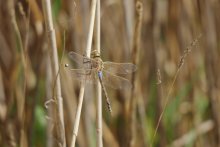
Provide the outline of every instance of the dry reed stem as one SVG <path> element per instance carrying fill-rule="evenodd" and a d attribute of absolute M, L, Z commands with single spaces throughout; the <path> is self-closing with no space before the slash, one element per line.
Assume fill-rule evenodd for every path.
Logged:
<path fill-rule="evenodd" d="M 46 50 L 46 62 L 47 66 L 45 67 L 47 67 L 46 72 L 46 93 L 47 101 L 45 103 L 45 107 L 48 111 L 48 116 L 46 116 L 47 119 L 52 121 L 47 121 L 47 147 L 51 147 L 54 146 L 53 143 L 52 139 L 52 135 L 51 131 L 53 127 L 54 126 L 50 124 L 53 120 L 54 119 L 50 117 L 54 114 L 53 113 L 51 107 L 48 106 L 48 104 L 56 102 L 54 101 L 55 100 L 50 98 L 53 97 L 53 93 L 51 92 L 55 89 L 51 88 L 53 87 L 52 83 L 53 85 L 52 78 L 52 70 L 50 64 L 51 66 L 51 62 L 48 50 Z M 65 30 L 64 32 L 64 37 L 63 42 L 64 42 L 62 55 L 58 71 L 59 74 L 60 72 L 60 67 L 61 67 L 65 50 Z M 57 74 L 55 79 L 57 79 L 58 74 Z"/>
<path fill-rule="evenodd" d="M 133 32 L 132 32 L 134 25 L 134 10 L 135 8 L 133 0 L 123 0 L 124 11 L 124 15 L 126 23 L 125 22 L 126 28 L 126 34 L 129 45 L 129 47 L 133 44 L 131 44 L 132 42 L 132 37 L 133 33 L 132 35 Z"/>
<path fill-rule="evenodd" d="M 143 10 L 143 5 L 141 1 L 136 1 L 136 18 L 137 16 L 135 27 L 133 39 L 132 56 L 132 60 L 135 65 L 138 65 L 139 63 L 139 52 L 140 48 L 141 30 L 142 26 Z M 129 128 L 131 132 L 130 133 L 129 146 L 135 146 L 136 128 L 136 119 L 135 115 L 136 111 L 136 97 L 135 96 L 137 92 L 138 79 L 137 78 L 137 73 L 133 72 L 135 73 L 132 73 L 132 81 L 131 81 L 134 86 L 132 89 L 131 93 L 130 104 L 130 116 L 129 120 L 131 124 L 130 124 Z"/>
<path fill-rule="evenodd" d="M 194 129 L 185 134 L 181 137 L 173 141 L 174 142 L 170 145 L 168 146 L 177 147 L 181 147 L 186 145 L 190 143 L 191 141 L 192 143 L 192 139 L 194 139 L 199 136 L 204 134 L 207 133 L 213 129 L 215 125 L 214 126 L 214 121 L 212 120 L 208 120 L 202 123 Z"/>
<path fill-rule="evenodd" d="M 20 104 L 18 108 L 19 109 L 20 107 L 19 120 L 21 124 L 20 137 L 20 146 L 26 147 L 28 146 L 27 137 L 25 130 L 25 111 L 24 113 L 25 107 L 25 97 L 26 93 L 27 77 L 27 71 L 26 54 L 25 49 L 23 44 L 21 35 L 16 19 L 15 10 L 13 5 L 11 11 L 12 23 L 15 30 L 15 33 L 18 40 L 18 47 L 20 51 L 21 57 L 23 68 L 24 73 L 23 88 L 22 94 L 23 98 L 20 101 L 21 106 Z"/>
<path fill-rule="evenodd" d="M 58 104 L 56 108 L 55 109 L 56 112 L 55 113 L 57 120 L 54 121 L 57 121 L 56 129 L 57 127 L 57 134 L 58 138 L 59 146 L 65 147 L 66 146 L 65 131 L 64 124 L 63 105 L 63 101 L 61 93 L 61 87 L 59 69 L 59 64 L 58 59 L 57 48 L 55 32 L 53 25 L 52 17 L 51 4 L 50 0 L 42 0 L 42 4 L 43 4 L 46 27 L 48 35 L 50 46 L 52 49 L 51 58 L 51 64 L 53 76 L 53 82 L 55 82 L 54 86 L 53 97 L 57 103 Z"/>
<path fill-rule="evenodd" d="M 81 84 L 79 96 L 79 100 L 77 108 L 77 112 L 76 113 L 74 126 L 72 139 L 71 143 L 71 147 L 75 147 L 76 137 L 78 133 L 78 131 L 80 119 L 81 112 L 83 100 L 85 87 L 85 83 L 83 81 Z M 97 0 L 92 0 L 91 7 L 91 13 L 89 29 L 87 44 L 85 52 L 85 56 L 89 58 L 90 58 L 91 49 L 92 45 L 92 41 L 94 26 L 96 10 Z"/>
<path fill-rule="evenodd" d="M 209 97 L 210 101 L 211 111 L 212 117 L 215 123 L 216 127 L 213 132 L 213 145 L 211 146 L 220 146 L 220 114 L 219 116 L 220 108 L 220 77 L 219 62 L 220 64 L 219 51 L 219 22 L 220 21 L 216 20 L 216 16 L 218 16 L 219 12 L 212 8 L 214 8 L 218 5 L 219 7 L 219 0 L 217 5 L 217 3 L 211 3 L 207 0 L 203 0 L 200 4 L 199 2 L 199 7 L 201 10 L 201 19 L 202 25 L 202 29 L 204 32 L 204 47 L 205 69 L 207 85 L 207 96 Z M 220 9 L 216 7 L 218 10 Z"/>
<path fill-rule="evenodd" d="M 23 86 L 24 90 L 23 88 L 23 94 L 25 94 L 26 88 L 26 71 L 25 73 L 26 66 L 26 62 L 24 52 L 24 48 L 21 36 L 21 33 L 20 33 L 16 19 L 14 8 L 10 11 L 12 11 L 11 13 L 12 17 L 11 15 L 12 19 L 12 23 L 15 30 L 16 36 L 18 40 L 18 47 L 21 55 L 21 59 L 24 70 L 24 86 L 23 84 L 24 88 Z M 21 115 L 22 115 L 23 114 L 24 106 L 24 101 L 22 101 L 22 104 L 21 108 L 22 106 Z M 22 120 L 22 116 L 20 116 L 20 118 L 18 119 Z"/>
<path fill-rule="evenodd" d="M 37 1 L 33 0 L 25 0 L 27 1 L 30 8 L 31 14 L 32 14 L 32 18 L 34 21 L 34 23 L 37 35 L 42 35 L 43 31 L 43 19 L 41 10 L 39 6 L 38 5 Z"/>
<path fill-rule="evenodd" d="M 53 96 L 52 93 L 52 70 L 50 64 L 51 66 L 51 62 L 48 50 L 46 52 L 46 66 L 47 64 L 46 73 L 46 97 L 48 101 L 50 101 L 52 96 Z M 52 137 L 51 128 L 52 128 L 50 122 L 51 121 L 47 121 L 47 147 L 52 147 L 53 145 Z M 48 116 L 52 116 L 52 111 L 51 107 L 48 107 L 47 112 L 48 110 Z"/>
<path fill-rule="evenodd" d="M 106 124 L 104 120 L 102 121 L 103 127 L 103 132 L 105 132 L 103 135 L 104 140 L 107 145 L 110 146 L 115 147 L 119 147 L 119 144 L 116 139 L 114 135 L 111 131 L 107 124 Z"/>
<path fill-rule="evenodd" d="M 102 127 L 102 90 L 101 85 L 98 79 L 97 80 L 97 109 L 97 131 L 96 129 L 97 133 L 97 145 L 98 147 L 102 147 L 103 146 L 102 135 L 103 132 Z M 96 17 L 96 34 L 97 32 L 96 37 L 97 37 L 96 40 L 96 49 L 100 55 L 100 49 L 101 43 L 100 38 L 101 40 L 100 35 L 100 16 L 101 18 L 100 13 L 100 0 L 97 0 L 97 4 Z"/>
<path fill-rule="evenodd" d="M 21 2 L 18 3 L 19 11 L 21 14 L 25 23 L 26 32 L 24 42 L 24 52 L 26 56 L 27 54 L 28 47 L 29 35 L 30 21 L 30 8 L 28 5 L 28 12 L 27 17 L 24 11 L 24 9 L 21 3 Z"/>
<path fill-rule="evenodd" d="M 2 69 L 0 66 L 0 121 L 4 121 L 6 118 L 7 111 L 6 98 L 5 94 L 4 89 L 5 88 L 3 82 Z"/>
<path fill-rule="evenodd" d="M 164 114 L 166 108 L 170 99 L 170 96 L 172 91 L 177 78 L 177 76 L 178 76 L 182 66 L 184 65 L 185 61 L 185 60 L 191 51 L 192 49 L 192 47 L 196 46 L 198 42 L 202 35 L 201 33 L 197 38 L 193 40 L 191 44 L 185 49 L 183 54 L 180 59 L 177 70 L 170 86 L 167 94 L 165 99 L 165 103 L 163 107 L 162 111 L 159 117 L 159 120 L 158 120 L 156 128 L 154 132 L 153 138 L 151 144 L 151 146 L 153 146 L 154 138 L 156 137 L 157 131 L 159 127 L 159 125 L 161 121 Z"/>

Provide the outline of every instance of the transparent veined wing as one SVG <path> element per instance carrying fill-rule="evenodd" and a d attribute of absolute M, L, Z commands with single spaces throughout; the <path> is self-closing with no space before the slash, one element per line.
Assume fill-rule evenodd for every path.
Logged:
<path fill-rule="evenodd" d="M 129 89 L 133 86 L 132 85 L 129 80 L 126 79 L 122 77 L 115 75 L 112 74 L 107 71 L 104 71 L 103 69 L 102 73 L 102 77 L 103 75 L 102 81 L 104 85 L 110 87 L 114 89 Z"/>
<path fill-rule="evenodd" d="M 96 61 L 92 59 L 81 55 L 75 52 L 72 51 L 68 53 L 69 57 L 75 62 L 78 68 L 92 69 L 92 65 L 94 65 L 93 61 L 94 62 L 96 62 Z"/>
<path fill-rule="evenodd" d="M 96 81 L 94 80 L 99 78 L 97 77 L 95 69 L 74 69 L 69 67 L 65 67 L 65 71 L 67 71 L 69 75 L 73 78 L 75 79 L 73 80 L 77 80 L 81 82 L 92 83 L 96 83 L 93 81 Z"/>
<path fill-rule="evenodd" d="M 128 74 L 133 72 L 137 70 L 135 69 L 137 69 L 135 65 L 131 63 L 120 63 L 110 62 L 108 61 L 103 63 L 104 69 L 105 70 L 111 73 L 116 74 Z"/>

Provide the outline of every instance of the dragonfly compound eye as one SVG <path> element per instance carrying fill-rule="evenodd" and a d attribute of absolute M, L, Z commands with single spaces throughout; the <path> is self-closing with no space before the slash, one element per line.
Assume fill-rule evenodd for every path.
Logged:
<path fill-rule="evenodd" d="M 95 50 L 91 52 L 91 57 L 94 58 L 100 57 L 100 53 L 96 50 Z"/>

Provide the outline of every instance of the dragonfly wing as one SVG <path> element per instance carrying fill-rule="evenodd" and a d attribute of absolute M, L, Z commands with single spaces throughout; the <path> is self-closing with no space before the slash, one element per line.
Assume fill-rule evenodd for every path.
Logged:
<path fill-rule="evenodd" d="M 77 67 L 82 68 L 88 69 L 92 69 L 92 65 L 94 65 L 96 61 L 93 59 L 89 58 L 85 56 L 83 56 L 75 52 L 72 51 L 68 53 L 70 58 L 77 64 Z"/>
<path fill-rule="evenodd" d="M 86 57 L 83 56 L 79 54 L 72 51 L 68 53 L 69 56 L 72 60 L 73 61 L 78 65 L 76 66 L 83 67 L 83 61 L 84 61 Z"/>
<path fill-rule="evenodd" d="M 101 71 L 103 72 L 103 76 L 102 80 L 103 84 L 110 87 L 114 89 L 129 89 L 133 86 L 132 85 L 129 80 L 126 79 L 122 77 L 115 75 L 112 74 L 107 71 Z"/>
<path fill-rule="evenodd" d="M 96 73 L 94 69 L 74 69 L 67 67 L 65 67 L 65 71 L 67 71 L 69 75 L 73 77 L 75 79 L 82 82 L 91 83 L 95 83 L 94 80 L 97 79 Z"/>
<path fill-rule="evenodd" d="M 104 69 L 105 70 L 111 73 L 116 74 L 128 74 L 133 72 L 137 69 L 135 65 L 131 63 L 120 63 L 110 62 L 108 61 L 103 63 Z"/>

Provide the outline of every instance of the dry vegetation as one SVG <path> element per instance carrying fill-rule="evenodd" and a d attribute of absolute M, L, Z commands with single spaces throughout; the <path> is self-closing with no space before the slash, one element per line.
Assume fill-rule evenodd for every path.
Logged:
<path fill-rule="evenodd" d="M 220 0 L 214 0 L 107 0 L 101 1 L 101 43 L 101 56 L 103 61 L 122 62 L 132 62 L 138 67 L 138 71 L 127 77 L 134 86 L 129 90 L 115 90 L 107 87 L 113 112 L 109 114 L 103 94 L 102 107 L 102 121 L 99 120 L 99 128 L 102 123 L 103 132 L 97 135 L 96 129 L 97 91 L 95 85 L 86 85 L 84 90 L 76 78 L 64 69 L 64 63 L 72 64 L 67 55 L 69 51 L 73 51 L 90 56 L 88 49 L 99 49 L 99 39 L 95 22 L 95 28 L 93 42 L 89 41 L 90 32 L 91 3 L 96 1 L 80 0 L 53 0 L 51 8 L 53 18 L 48 19 L 50 10 L 47 6 L 48 0 L 39 1 L 35 0 L 0 0 L 0 143 L 0 147 L 17 146 L 25 147 L 34 146 L 38 147 L 45 146 L 51 147 L 58 146 L 71 146 L 73 135 L 73 130 L 79 97 L 84 94 L 82 109 L 76 141 L 76 146 L 83 147 L 94 147 L 102 134 L 104 147 L 135 147 L 156 146 L 160 147 L 171 146 L 220 147 L 220 141 L 220 57 L 220 14 Z"/>

